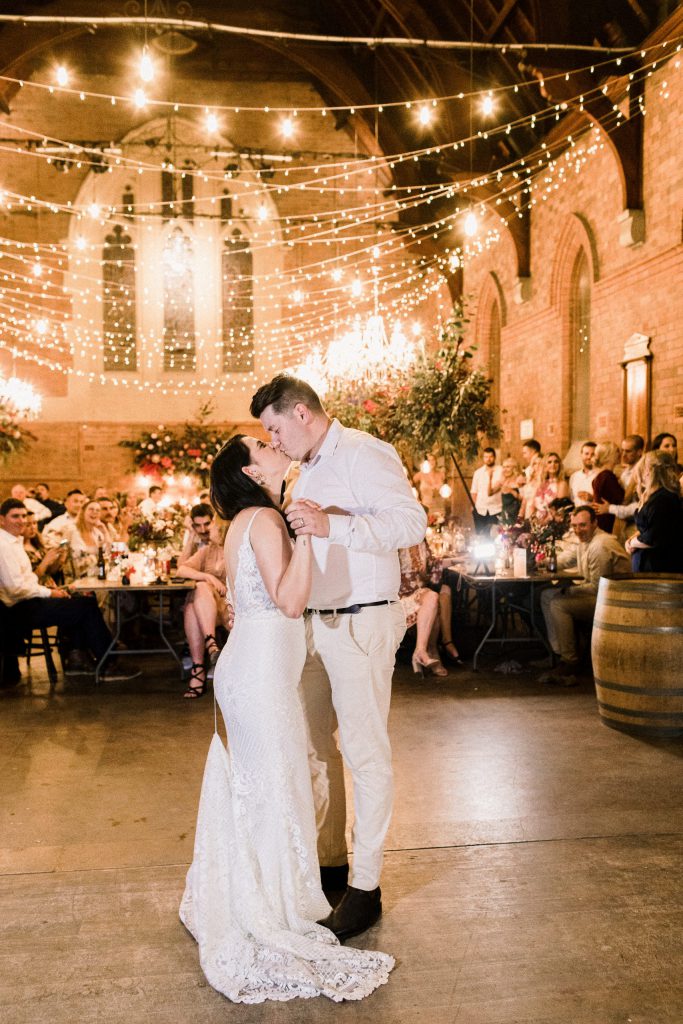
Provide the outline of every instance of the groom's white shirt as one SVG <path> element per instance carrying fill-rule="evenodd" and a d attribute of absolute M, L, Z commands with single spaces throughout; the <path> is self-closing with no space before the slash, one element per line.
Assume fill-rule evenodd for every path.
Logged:
<path fill-rule="evenodd" d="M 299 477 L 292 491 L 293 499 L 309 498 L 325 508 L 336 507 L 351 514 L 329 514 L 330 530 L 328 539 L 312 538 L 314 562 L 310 607 L 328 609 L 382 600 L 397 600 L 400 581 L 400 572 L 397 551 L 418 543 L 424 538 L 427 524 L 426 514 L 414 496 L 398 455 L 392 446 L 363 432 L 343 427 L 335 418 L 315 459 L 301 464 Z"/>

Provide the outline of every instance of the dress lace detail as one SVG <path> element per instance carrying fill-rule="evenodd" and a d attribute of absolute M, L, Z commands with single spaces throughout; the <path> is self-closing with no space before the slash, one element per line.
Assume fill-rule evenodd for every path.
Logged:
<path fill-rule="evenodd" d="M 287 619 L 272 602 L 262 581 L 250 541 L 252 517 L 239 548 L 234 590 L 235 625 L 215 669 L 214 689 L 228 733 L 229 751 L 215 732 L 210 745 L 201 792 L 193 858 L 180 908 L 180 918 L 199 944 L 200 964 L 210 984 L 233 1001 L 246 1003 L 326 996 L 335 1001 L 362 999 L 387 981 L 395 960 L 386 954 L 341 946 L 330 931 L 316 924 L 330 909 L 320 886 L 312 792 L 308 767 L 306 733 L 298 687 L 306 651 L 303 619 Z"/>

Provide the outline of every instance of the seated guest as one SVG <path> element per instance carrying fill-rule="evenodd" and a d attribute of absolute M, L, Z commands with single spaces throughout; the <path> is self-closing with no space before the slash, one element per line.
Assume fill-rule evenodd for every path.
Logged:
<path fill-rule="evenodd" d="M 572 473 L 569 482 L 569 496 L 575 506 L 591 503 L 593 499 L 593 493 L 592 482 L 597 472 L 593 464 L 594 454 L 596 447 L 596 443 L 592 441 L 585 441 L 581 447 L 581 468 Z"/>
<path fill-rule="evenodd" d="M 128 537 L 122 538 L 118 520 L 119 518 L 119 506 L 117 501 L 105 495 L 97 499 L 92 499 L 99 502 L 100 508 L 100 524 L 107 536 L 107 540 L 109 544 L 116 542 L 127 542 Z"/>
<path fill-rule="evenodd" d="M 24 547 L 23 534 L 26 523 L 27 511 L 22 502 L 9 498 L 0 505 L 0 601 L 11 610 L 12 623 L 19 638 L 32 629 L 47 626 L 59 626 L 65 674 L 90 674 L 94 670 L 88 652 L 99 661 L 111 646 L 112 638 L 94 599 L 82 596 L 71 597 L 65 589 L 49 588 L 39 583 Z M 108 679 L 129 679 L 141 674 L 132 666 L 125 668 L 112 659 L 104 667 Z"/>
<path fill-rule="evenodd" d="M 502 508 L 501 521 L 508 525 L 515 522 L 519 514 L 521 505 L 521 497 L 518 479 L 520 472 L 520 467 L 514 457 L 507 456 L 502 464 L 502 472 L 500 484 L 500 491 Z"/>
<path fill-rule="evenodd" d="M 156 513 L 162 511 L 161 504 L 163 493 L 162 487 L 158 485 L 154 485 L 149 488 L 148 496 L 140 503 L 139 508 L 142 514 L 147 518 L 153 518 Z"/>
<path fill-rule="evenodd" d="M 683 573 L 683 505 L 681 501 L 676 463 L 661 448 L 647 453 L 643 458 L 643 490 L 634 515 L 637 533 L 627 541 L 626 549 L 631 554 L 633 572 L 674 573 Z"/>
<path fill-rule="evenodd" d="M 594 458 L 594 465 L 597 471 L 596 475 L 593 480 L 593 503 L 622 504 L 624 499 L 624 490 L 614 472 L 620 454 L 614 442 L 604 442 L 596 446 Z M 614 526 L 615 516 L 610 513 L 600 513 L 597 520 L 599 529 L 611 534 Z"/>
<path fill-rule="evenodd" d="M 540 474 L 540 481 L 533 496 L 531 509 L 527 511 L 527 515 L 532 515 L 537 518 L 544 520 L 548 518 L 548 510 L 551 502 L 558 498 L 566 498 L 569 494 L 569 487 L 560 456 L 554 452 L 548 452 L 543 459 Z"/>
<path fill-rule="evenodd" d="M 45 522 L 51 518 L 50 509 L 39 501 L 29 495 L 25 486 L 21 484 L 15 484 L 12 488 L 10 494 L 11 497 L 24 503 L 27 510 L 33 512 L 38 522 Z"/>
<path fill-rule="evenodd" d="M 101 510 L 99 502 L 90 499 L 82 506 L 76 519 L 66 535 L 69 542 L 69 556 L 66 566 L 65 575 L 68 581 L 97 576 L 97 564 L 100 547 L 109 551 L 110 543 L 108 534 L 101 522 Z"/>
<path fill-rule="evenodd" d="M 23 535 L 24 541 L 24 548 L 29 558 L 33 571 L 40 582 L 49 587 L 55 586 L 53 576 L 61 571 L 67 554 L 67 546 L 63 545 L 47 550 L 43 544 L 38 529 L 38 525 L 34 513 L 27 511 L 26 524 Z"/>
<path fill-rule="evenodd" d="M 205 502 L 201 502 L 191 508 L 189 516 L 189 527 L 185 539 L 182 552 L 179 558 L 179 563 L 185 562 L 198 550 L 209 543 L 214 516 L 213 506 Z"/>
<path fill-rule="evenodd" d="M 187 698 L 196 698 L 202 696 L 206 690 L 207 673 L 204 663 L 205 653 L 212 668 L 216 663 L 220 650 L 216 637 L 216 629 L 218 622 L 228 630 L 229 624 L 223 539 L 218 529 L 210 524 L 208 541 L 187 558 L 180 557 L 176 576 L 197 581 L 196 587 L 188 596 L 184 610 L 184 626 L 192 661 L 189 685 L 183 696 Z M 195 518 L 199 520 L 207 518 L 199 515 Z"/>
<path fill-rule="evenodd" d="M 430 586 L 428 566 L 430 557 L 426 542 L 398 551 L 401 576 L 399 595 L 406 616 L 407 628 L 416 625 L 416 643 L 412 658 L 413 671 L 421 675 L 428 674 L 441 677 L 448 676 L 448 671 L 439 659 L 437 647 L 440 626 L 439 609 L 439 595 L 434 587 Z"/>
<path fill-rule="evenodd" d="M 579 506 L 571 516 L 571 525 L 579 541 L 576 554 L 578 572 L 583 578 L 580 583 L 549 587 L 541 592 L 541 605 L 546 624 L 549 642 L 555 657 L 559 662 L 556 670 L 546 677 L 548 681 L 561 681 L 568 685 L 574 685 L 579 662 L 576 643 L 575 622 L 593 622 L 600 576 L 630 571 L 630 565 L 626 553 L 616 539 L 598 528 L 596 514 L 591 506 Z"/>
<path fill-rule="evenodd" d="M 65 502 L 65 512 L 52 519 L 42 531 L 43 541 L 46 547 L 56 547 L 63 539 L 69 539 L 68 535 L 73 527 L 80 510 L 87 499 L 86 495 L 77 487 L 68 492 Z"/>
<path fill-rule="evenodd" d="M 43 505 L 49 509 L 51 514 L 49 519 L 42 520 L 41 529 L 51 520 L 65 512 L 65 505 L 51 498 L 49 486 L 45 483 L 39 483 L 35 485 L 35 491 L 36 499 Z"/>
<path fill-rule="evenodd" d="M 492 447 L 483 448 L 482 457 L 483 465 L 476 469 L 473 475 L 471 489 L 471 497 L 474 504 L 473 512 L 474 526 L 477 532 L 490 534 L 490 527 L 498 523 L 502 508 L 502 500 L 500 492 L 500 487 L 502 476 L 502 468 L 496 465 L 496 453 Z"/>

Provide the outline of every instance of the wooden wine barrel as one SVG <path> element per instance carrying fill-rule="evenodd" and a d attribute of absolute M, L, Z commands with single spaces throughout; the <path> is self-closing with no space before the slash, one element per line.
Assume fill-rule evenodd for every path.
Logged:
<path fill-rule="evenodd" d="M 663 737 L 674 737 L 683 734 L 683 575 L 655 574 L 623 574 L 601 578 L 592 633 L 592 659 L 599 713 L 605 725 L 633 734 Z"/>

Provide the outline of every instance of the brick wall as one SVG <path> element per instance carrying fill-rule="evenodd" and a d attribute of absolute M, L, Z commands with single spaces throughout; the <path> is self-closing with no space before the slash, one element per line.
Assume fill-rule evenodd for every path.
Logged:
<path fill-rule="evenodd" d="M 683 71 L 678 58 L 657 69 L 647 81 L 645 97 L 644 176 L 645 242 L 635 247 L 620 246 L 617 218 L 622 210 L 621 187 L 615 158 L 605 138 L 592 130 L 573 151 L 562 183 L 543 200 L 538 191 L 531 212 L 531 300 L 517 305 L 514 300 L 516 258 L 511 244 L 500 246 L 467 263 L 465 270 L 465 294 L 472 297 L 476 337 L 479 300 L 482 320 L 489 316 L 491 274 L 495 275 L 502 291 L 504 315 L 501 337 L 500 398 L 505 447 L 518 451 L 521 420 L 534 419 L 534 432 L 544 447 L 566 451 L 571 440 L 569 426 L 568 285 L 567 265 L 583 237 L 594 277 L 591 301 L 590 432 L 594 437 L 620 439 L 623 426 L 623 354 L 625 341 L 636 332 L 651 336 L 652 368 L 652 433 L 667 429 L 683 438 L 683 422 L 674 419 L 674 404 L 683 402 L 683 314 L 681 214 L 683 210 L 683 163 L 680 152 L 680 112 L 683 102 Z M 575 172 L 579 147 L 585 150 L 586 162 Z"/>

